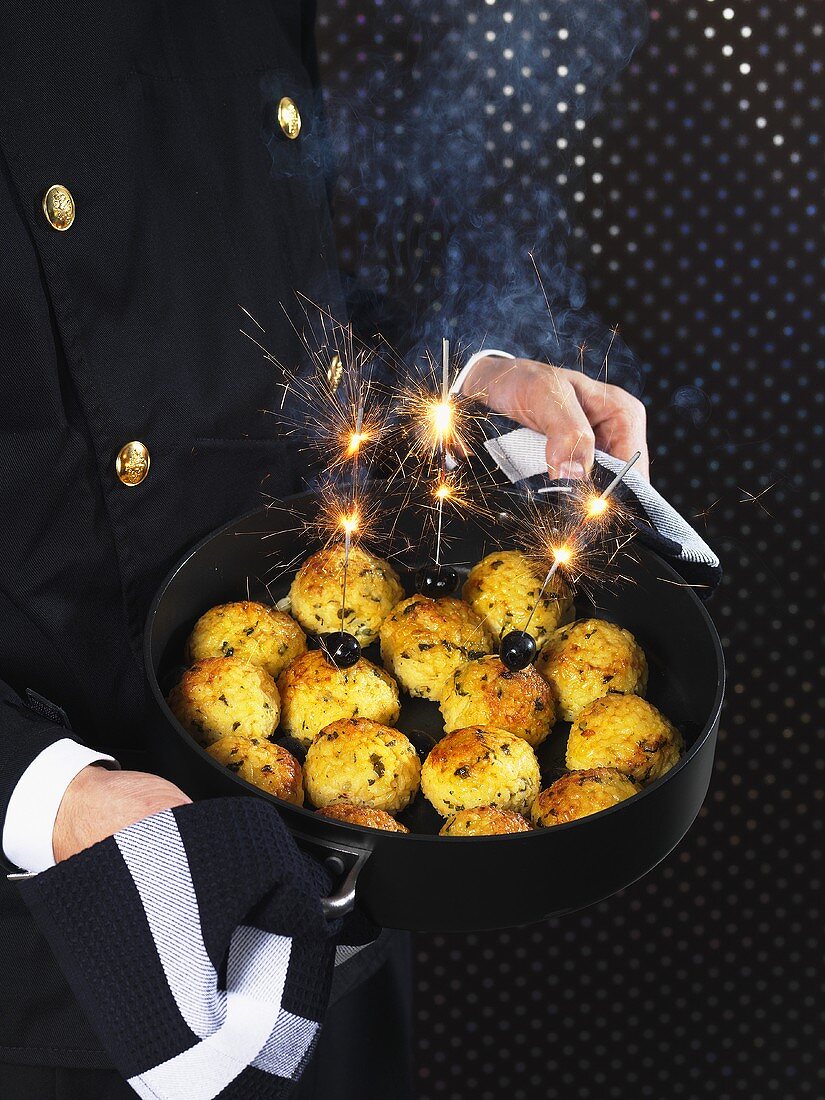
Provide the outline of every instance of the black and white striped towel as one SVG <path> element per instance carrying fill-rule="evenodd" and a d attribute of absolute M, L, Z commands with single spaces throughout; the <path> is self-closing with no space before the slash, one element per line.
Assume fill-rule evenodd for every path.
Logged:
<path fill-rule="evenodd" d="M 372 929 L 347 921 L 348 944 L 340 944 L 341 922 L 325 920 L 319 900 L 331 891 L 330 877 L 319 864 L 299 851 L 274 807 L 255 798 L 227 798 L 188 805 L 148 818 L 47 871 L 19 882 L 20 891 L 47 939 L 112 1061 L 143 1100 L 276 1100 L 289 1094 L 313 1051 L 325 1013 L 335 961 L 348 958 L 374 936 Z"/>
<path fill-rule="evenodd" d="M 695 586 L 698 595 L 706 599 L 719 584 L 722 574 L 719 558 L 701 537 L 646 480 L 631 468 L 616 493 L 634 512 L 639 537 L 672 563 L 687 582 Z M 499 468 L 512 483 L 524 483 L 530 489 L 547 488 L 552 484 L 547 474 L 545 451 L 546 438 L 531 429 L 520 427 L 486 439 L 485 446 Z M 597 483 L 605 483 L 624 466 L 624 462 L 597 450 L 593 475 Z M 503 418 L 494 418 L 500 424 Z"/>

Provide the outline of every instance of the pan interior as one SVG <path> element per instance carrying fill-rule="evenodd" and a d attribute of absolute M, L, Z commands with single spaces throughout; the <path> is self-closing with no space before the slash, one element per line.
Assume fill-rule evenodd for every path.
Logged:
<path fill-rule="evenodd" d="M 630 630 L 646 652 L 650 672 L 647 698 L 682 730 L 688 752 L 713 717 L 718 685 L 718 670 L 711 627 L 695 599 L 656 556 L 635 542 L 632 554 L 622 556 L 621 571 L 630 581 L 617 585 L 600 586 L 576 597 L 576 617 L 600 616 Z M 159 598 L 152 627 L 152 662 L 164 697 L 182 672 L 181 659 L 185 640 L 199 616 L 213 605 L 243 598 L 274 603 L 286 595 L 297 567 L 318 546 L 297 533 L 296 513 L 313 511 L 315 497 L 306 493 L 286 510 L 272 507 L 246 517 L 216 533 L 193 552 L 178 569 Z M 450 527 L 449 547 L 444 559 L 464 576 L 485 554 L 509 545 L 467 519 Z M 437 704 L 403 695 L 399 728 L 411 738 L 423 758 L 444 730 Z M 417 545 L 416 517 L 401 517 L 393 544 L 402 547 L 391 557 L 408 595 L 415 590 L 415 574 L 423 563 Z M 544 787 L 563 773 L 568 725 L 560 722 L 537 752 Z M 420 793 L 399 819 L 415 833 L 437 833 L 443 821 Z M 365 656 L 380 665 L 378 643 L 365 649 Z M 300 757 L 304 754 L 294 743 L 284 740 L 283 744 Z"/>

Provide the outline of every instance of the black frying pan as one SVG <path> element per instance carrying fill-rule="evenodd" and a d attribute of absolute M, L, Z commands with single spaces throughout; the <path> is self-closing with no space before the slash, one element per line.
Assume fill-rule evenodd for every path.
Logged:
<path fill-rule="evenodd" d="M 154 735 L 161 769 L 195 798 L 246 793 L 274 801 L 299 843 L 341 873 L 342 884 L 326 909 L 341 912 L 355 903 L 380 926 L 417 930 L 473 930 L 526 924 L 597 902 L 636 880 L 663 859 L 684 836 L 700 809 L 709 784 L 724 687 L 724 662 L 718 635 L 702 604 L 669 565 L 636 541 L 633 558 L 622 561 L 622 571 L 635 583 L 596 591 L 593 602 L 577 598 L 577 616 L 596 614 L 629 628 L 645 649 L 650 665 L 648 696 L 684 733 L 687 752 L 676 767 L 637 796 L 613 808 L 577 821 L 525 834 L 466 838 L 437 837 L 441 820 L 420 795 L 400 818 L 414 831 L 411 835 L 376 831 L 327 819 L 261 792 L 221 766 L 192 740 L 168 709 L 164 698 L 179 670 L 184 643 L 197 618 L 212 605 L 243 598 L 277 600 L 287 592 L 292 574 L 283 572 L 284 564 L 308 556 L 317 546 L 297 535 L 295 519 L 282 507 L 270 507 L 231 522 L 196 546 L 163 582 L 150 611 L 145 638 L 146 667 L 159 712 Z M 404 697 L 399 725 L 424 753 L 443 730 L 437 704 Z M 469 520 L 451 531 L 450 561 L 463 572 L 498 544 Z M 562 773 L 567 727 L 561 724 L 538 750 L 544 786 Z M 293 512 L 313 513 L 317 501 L 312 493 L 284 501 Z M 416 562 L 410 551 L 396 562 L 411 592 Z"/>

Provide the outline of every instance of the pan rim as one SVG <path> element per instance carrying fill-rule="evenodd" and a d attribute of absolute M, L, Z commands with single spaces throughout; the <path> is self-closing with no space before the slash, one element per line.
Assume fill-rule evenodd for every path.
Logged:
<path fill-rule="evenodd" d="M 579 827 L 628 809 L 630 804 L 638 805 L 645 797 L 668 783 L 694 759 L 717 729 L 723 704 L 726 684 L 726 667 L 723 647 L 716 627 L 705 605 L 677 571 L 654 550 L 643 542 L 646 551 L 671 577 L 676 579 L 700 613 L 713 646 L 717 672 L 717 687 L 711 712 L 696 740 L 675 766 L 631 798 L 596 813 L 551 827 L 533 828 L 527 832 L 466 837 L 424 833 L 403 833 L 357 825 L 324 817 L 315 810 L 286 801 L 257 787 L 236 775 L 233 779 L 253 796 L 262 797 L 280 809 L 287 809 L 342 833 L 341 842 L 362 848 L 364 841 L 376 842 L 376 837 L 389 838 L 391 843 L 431 842 L 461 844 L 470 842 L 493 843 L 509 842 L 518 837 L 523 841 L 563 833 L 573 827 Z M 312 494 L 311 489 L 272 500 L 228 521 L 199 540 L 179 559 L 164 578 L 154 595 L 147 615 L 142 646 L 145 670 L 153 696 L 166 720 L 186 743 L 218 772 L 224 772 L 223 766 L 192 738 L 172 712 L 160 688 L 151 655 L 153 629 L 159 605 L 173 579 L 200 550 L 214 539 L 254 517 Z"/>

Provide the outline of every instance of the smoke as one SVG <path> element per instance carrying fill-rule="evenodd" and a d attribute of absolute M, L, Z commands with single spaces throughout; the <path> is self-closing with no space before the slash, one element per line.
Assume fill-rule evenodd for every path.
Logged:
<path fill-rule="evenodd" d="M 340 71 L 348 56 L 340 41 L 351 17 L 347 8 L 321 16 L 320 36 L 325 93 L 324 120 L 314 119 L 307 131 L 302 171 L 318 175 L 332 168 L 334 208 L 348 290 L 363 325 L 379 328 L 410 358 L 437 346 L 443 334 L 470 350 L 491 346 L 561 365 L 578 364 L 584 344 L 584 368 L 595 377 L 602 370 L 610 344 L 609 377 L 638 392 L 641 372 L 633 354 L 587 306 L 585 280 L 567 265 L 570 221 L 556 177 L 568 172 L 587 120 L 599 106 L 601 93 L 616 77 L 644 37 L 648 11 L 640 0 L 372 0 L 362 30 L 354 29 L 359 49 L 358 90 L 350 93 L 351 75 Z"/>

